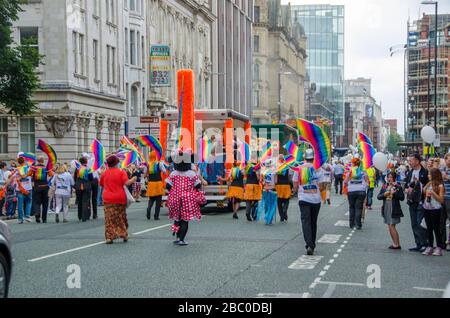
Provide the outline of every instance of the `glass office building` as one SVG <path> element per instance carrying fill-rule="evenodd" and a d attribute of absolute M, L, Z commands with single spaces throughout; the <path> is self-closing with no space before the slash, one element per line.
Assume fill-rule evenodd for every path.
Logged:
<path fill-rule="evenodd" d="M 307 72 L 311 83 L 315 83 L 317 88 L 315 93 L 320 93 L 333 106 L 335 127 L 334 130 L 337 136 L 344 136 L 344 124 L 344 6 L 340 5 L 301 5 L 299 6 L 292 6 L 292 17 L 293 21 L 299 21 L 304 28 L 307 38 Z"/>

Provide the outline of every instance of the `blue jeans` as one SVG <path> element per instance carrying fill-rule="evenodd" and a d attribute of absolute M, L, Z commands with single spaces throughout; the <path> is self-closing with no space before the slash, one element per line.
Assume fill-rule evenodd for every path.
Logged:
<path fill-rule="evenodd" d="M 422 207 L 423 206 L 414 204 L 409 206 L 409 209 L 411 221 L 411 225 L 413 233 L 415 240 L 416 246 L 419 247 L 427 246 L 427 231 L 421 225 L 422 221 L 424 218 L 424 212 Z"/>
<path fill-rule="evenodd" d="M 11 217 L 15 215 L 15 211 L 17 203 L 12 200 L 9 200 L 6 205 L 7 205 L 6 214 L 7 217 Z"/>
<path fill-rule="evenodd" d="M 97 198 L 97 205 L 103 205 L 103 201 L 102 197 L 103 193 L 103 187 L 99 186 Z"/>
<path fill-rule="evenodd" d="M 367 191 L 367 207 L 371 207 L 373 202 L 373 198 L 374 188 L 369 188 Z"/>
<path fill-rule="evenodd" d="M 264 218 L 265 224 L 271 224 L 276 213 L 277 205 L 277 196 L 276 192 L 272 191 L 263 191 L 262 196 L 262 200 L 259 202 L 262 203 L 258 205 L 256 221 L 260 221 L 259 220 L 263 211 L 265 212 Z"/>
<path fill-rule="evenodd" d="M 29 218 L 31 214 L 32 196 L 31 190 L 30 192 L 27 196 L 19 192 L 17 197 L 18 199 L 18 217 L 19 221 L 23 221 L 24 219 L 24 208 L 25 210 L 25 218 Z"/>

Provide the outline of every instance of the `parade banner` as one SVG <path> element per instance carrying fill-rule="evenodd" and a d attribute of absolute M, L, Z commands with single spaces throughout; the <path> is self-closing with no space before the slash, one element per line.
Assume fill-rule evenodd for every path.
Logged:
<path fill-rule="evenodd" d="M 166 45 L 152 45 L 150 52 L 150 86 L 155 87 L 171 87 L 171 62 L 170 47 Z"/>

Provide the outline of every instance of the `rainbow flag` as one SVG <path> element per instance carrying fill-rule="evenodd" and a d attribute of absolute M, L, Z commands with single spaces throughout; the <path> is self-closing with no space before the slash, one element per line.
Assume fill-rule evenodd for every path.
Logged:
<path fill-rule="evenodd" d="M 260 161 L 262 163 L 264 163 L 266 160 L 271 159 L 272 155 L 272 148 L 270 143 L 269 142 L 263 147 L 261 156 Z"/>
<path fill-rule="evenodd" d="M 159 172 L 160 172 L 159 166 L 159 162 L 155 161 L 156 162 L 150 162 L 148 166 L 148 173 L 151 174 L 155 174 Z"/>
<path fill-rule="evenodd" d="M 36 155 L 33 153 L 27 152 L 29 153 L 23 153 L 19 154 L 18 158 L 23 158 L 28 165 L 31 165 L 35 163 L 36 161 Z"/>
<path fill-rule="evenodd" d="M 17 172 L 20 178 L 24 178 L 28 172 L 29 168 L 29 166 L 28 165 L 25 165 L 17 167 Z"/>
<path fill-rule="evenodd" d="M 247 163 L 250 161 L 251 151 L 250 153 L 250 148 L 247 142 L 241 141 L 240 148 L 239 146 L 239 151 L 241 155 L 242 164 Z"/>
<path fill-rule="evenodd" d="M 207 139 L 207 135 L 203 136 L 201 140 L 199 140 L 199 144 L 200 144 L 198 148 L 199 158 L 199 162 L 206 162 L 211 154 L 212 149 L 212 145 L 211 141 Z"/>
<path fill-rule="evenodd" d="M 47 169 L 49 171 L 53 170 L 57 162 L 57 156 L 55 150 L 47 143 L 43 140 L 39 139 L 37 147 L 38 150 L 40 150 L 46 154 L 48 158 Z"/>
<path fill-rule="evenodd" d="M 42 167 L 32 166 L 32 168 L 34 172 L 34 180 L 39 181 L 46 181 L 47 179 L 47 168 Z"/>
<path fill-rule="evenodd" d="M 120 141 L 120 144 L 125 148 L 132 151 L 136 152 L 136 154 L 140 157 L 140 161 L 143 162 L 145 162 L 145 156 L 137 145 L 127 137 L 125 136 L 123 136 Z"/>
<path fill-rule="evenodd" d="M 331 158 L 331 144 L 328 136 L 324 130 L 317 125 L 311 122 L 301 119 L 297 119 L 297 126 L 299 131 L 299 135 L 303 137 L 307 142 L 311 144 L 314 150 L 315 155 L 314 160 L 314 168 L 318 169 L 326 162 Z"/>
<path fill-rule="evenodd" d="M 303 157 L 303 155 L 298 146 L 292 141 L 288 141 L 288 142 L 284 147 L 291 156 L 293 156 L 294 160 L 298 161 L 302 161 Z"/>
<path fill-rule="evenodd" d="M 374 157 L 376 153 L 376 149 L 370 144 L 365 142 L 360 141 L 358 144 L 358 148 L 362 155 L 362 159 L 363 167 L 364 169 L 368 169 L 373 166 L 373 157 Z"/>
<path fill-rule="evenodd" d="M 367 143 L 371 145 L 373 145 L 372 141 L 371 140 L 368 136 L 363 133 L 358 132 L 360 133 L 357 134 L 357 138 L 358 142 L 363 142 Z"/>
<path fill-rule="evenodd" d="M 298 166 L 296 167 L 291 167 L 291 171 L 292 170 L 298 173 L 299 178 L 298 181 L 300 185 L 306 185 L 310 184 L 315 175 L 314 168 L 312 167 Z"/>
<path fill-rule="evenodd" d="M 124 159 L 121 163 L 121 168 L 123 169 L 136 162 L 137 161 L 139 156 L 137 152 L 135 151 L 130 151 L 125 154 L 125 158 Z"/>
<path fill-rule="evenodd" d="M 106 153 L 103 146 L 101 142 L 96 139 L 94 139 L 90 147 L 94 157 L 94 163 L 92 167 L 92 171 L 96 171 L 102 167 L 106 160 Z"/>
<path fill-rule="evenodd" d="M 150 135 L 144 135 L 137 137 L 136 140 L 140 145 L 151 148 L 152 149 L 156 152 L 156 156 L 158 161 L 162 158 L 163 153 L 163 149 L 161 144 L 159 140 L 154 137 Z"/>
<path fill-rule="evenodd" d="M 238 179 L 240 177 L 241 173 L 240 169 L 236 167 L 235 167 L 231 169 L 231 178 L 234 180 Z"/>

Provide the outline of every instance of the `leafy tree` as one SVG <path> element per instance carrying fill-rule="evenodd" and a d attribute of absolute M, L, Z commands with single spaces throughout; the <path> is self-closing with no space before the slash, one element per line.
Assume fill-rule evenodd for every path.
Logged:
<path fill-rule="evenodd" d="M 390 134 L 388 141 L 388 151 L 393 154 L 395 154 L 400 150 L 400 146 L 398 146 L 398 143 L 402 141 L 403 141 L 401 137 L 398 133 L 394 132 Z"/>
<path fill-rule="evenodd" d="M 28 38 L 22 44 L 18 46 L 13 43 L 12 34 L 12 26 L 14 21 L 18 20 L 18 13 L 23 11 L 20 6 L 28 1 L 26 0 L 0 0 L 0 105 L 5 108 L 9 113 L 21 116 L 31 114 L 36 108 L 35 102 L 31 101 L 34 93 L 40 86 L 39 78 L 36 72 L 36 66 L 40 63 L 42 58 L 36 49 L 29 45 L 35 43 L 38 39 Z"/>

